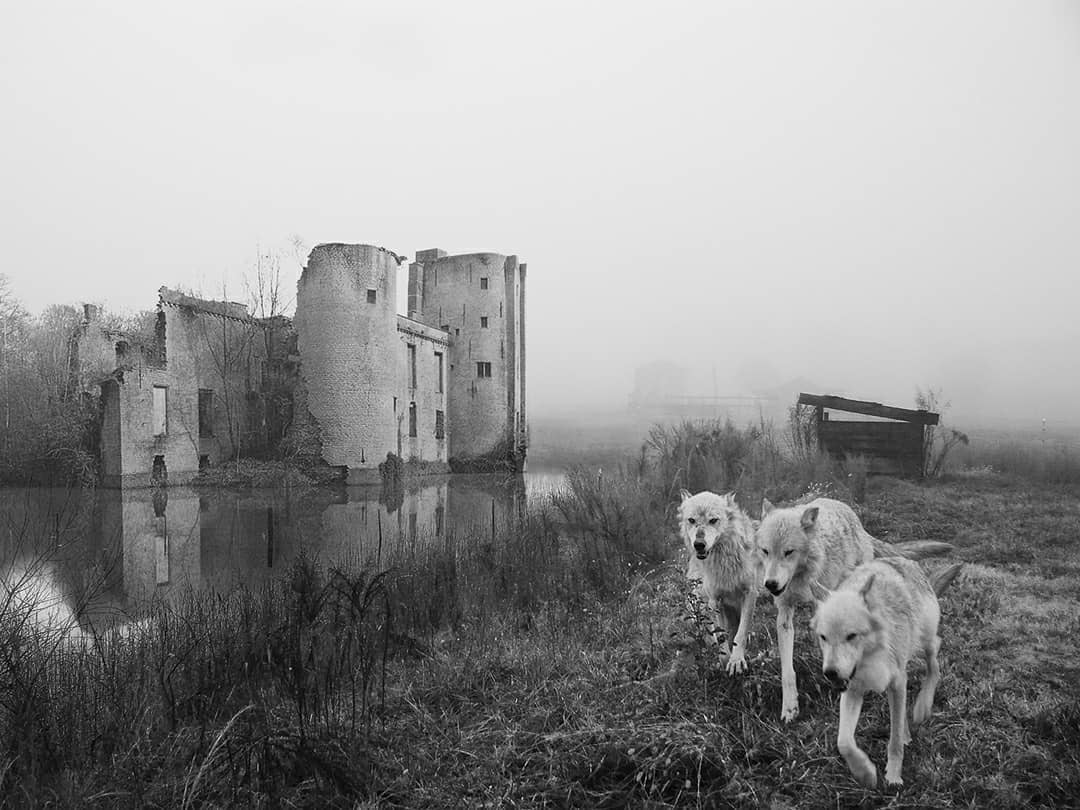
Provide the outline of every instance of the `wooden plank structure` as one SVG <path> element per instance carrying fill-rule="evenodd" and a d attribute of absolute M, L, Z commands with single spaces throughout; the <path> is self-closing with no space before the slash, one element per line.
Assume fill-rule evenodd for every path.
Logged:
<path fill-rule="evenodd" d="M 924 432 L 926 427 L 939 424 L 939 414 L 924 410 L 911 410 L 834 396 L 799 393 L 798 404 L 816 407 L 816 427 L 819 446 L 833 457 L 841 461 L 848 456 L 864 456 L 869 464 L 869 473 L 893 475 L 903 477 L 921 477 L 924 469 Z M 895 421 L 864 421 L 830 420 L 826 409 L 876 417 Z"/>

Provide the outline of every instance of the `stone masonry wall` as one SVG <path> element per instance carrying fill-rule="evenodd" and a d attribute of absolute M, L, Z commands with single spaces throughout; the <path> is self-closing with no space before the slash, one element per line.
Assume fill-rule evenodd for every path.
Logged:
<path fill-rule="evenodd" d="M 398 332 L 401 343 L 400 351 L 399 380 L 396 419 L 399 453 L 405 460 L 445 463 L 448 457 L 449 434 L 446 410 L 447 406 L 447 372 L 450 353 L 450 343 L 447 332 L 398 315 Z M 416 405 L 416 437 L 410 436 L 410 406 Z M 442 411 L 444 428 L 442 439 L 436 435 L 436 411 Z M 415 347 L 416 379 L 413 385 L 409 347 Z M 439 384 L 437 354 L 442 354 L 442 385 Z"/>
<path fill-rule="evenodd" d="M 415 278 L 419 286 L 413 299 L 421 309 L 413 316 L 428 324 L 448 328 L 451 342 L 448 378 L 449 457 L 452 461 L 482 457 L 498 450 L 510 436 L 512 421 L 508 416 L 508 400 L 511 394 L 510 371 L 516 362 L 508 343 L 508 330 L 514 328 L 506 306 L 508 291 L 506 270 L 508 261 L 516 268 L 516 258 L 493 253 L 481 253 L 456 256 L 438 256 L 436 252 L 419 253 Z M 491 363 L 491 377 L 480 376 L 477 363 Z"/>

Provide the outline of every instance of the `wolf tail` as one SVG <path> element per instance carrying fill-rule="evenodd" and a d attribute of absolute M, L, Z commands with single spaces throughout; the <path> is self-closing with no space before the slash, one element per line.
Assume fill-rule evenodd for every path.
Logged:
<path fill-rule="evenodd" d="M 872 538 L 875 557 L 894 557 L 899 556 L 911 560 L 919 560 L 931 557 L 943 556 L 952 552 L 955 548 L 952 544 L 936 541 L 909 541 L 895 544 Z"/>
<path fill-rule="evenodd" d="M 956 577 L 964 563 L 954 563 L 940 569 L 931 575 L 930 582 L 936 595 L 940 596 L 941 594 Z"/>

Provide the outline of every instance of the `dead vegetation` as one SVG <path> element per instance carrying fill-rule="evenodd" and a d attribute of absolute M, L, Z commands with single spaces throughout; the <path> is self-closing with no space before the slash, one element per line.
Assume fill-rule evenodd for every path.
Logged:
<path fill-rule="evenodd" d="M 630 468 L 574 471 L 567 491 L 498 537 L 450 536 L 422 559 L 399 559 L 391 573 L 373 577 L 359 561 L 333 568 L 306 563 L 267 587 L 223 596 L 199 595 L 147 614 L 152 630 L 110 645 L 51 653 L 36 647 L 9 621 L 0 658 L 0 777 L 5 801 L 12 806 L 99 807 L 309 806 L 314 807 L 1074 807 L 1080 787 L 1080 491 L 981 471 L 917 485 L 889 479 L 863 479 L 859 511 L 868 529 L 886 540 L 933 539 L 953 542 L 967 567 L 942 599 L 942 679 L 933 716 L 908 748 L 901 791 L 863 790 L 836 752 L 837 698 L 821 677 L 819 656 L 799 613 L 795 664 L 802 692 L 801 716 L 788 727 L 779 721 L 780 685 L 772 606 L 764 597 L 755 618 L 747 676 L 727 677 L 688 600 L 680 546 L 670 534 L 668 483 L 651 478 L 654 461 L 644 458 Z M 695 454 L 755 511 L 755 491 L 781 499 L 809 489 L 852 499 L 851 474 L 809 455 L 799 464 L 758 437 L 744 443 L 711 428 Z M 889 731 L 887 701 L 874 695 L 865 704 L 859 743 L 881 763 Z"/>

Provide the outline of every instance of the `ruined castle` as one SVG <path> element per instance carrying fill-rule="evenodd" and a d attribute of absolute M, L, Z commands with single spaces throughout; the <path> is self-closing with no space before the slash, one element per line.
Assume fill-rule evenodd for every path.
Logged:
<path fill-rule="evenodd" d="M 329 243 L 312 249 L 298 283 L 294 318 L 254 318 L 243 304 L 205 300 L 161 287 L 153 333 L 133 334 L 107 329 L 89 305 L 76 341 L 77 374 L 100 385 L 102 407 L 100 445 L 103 484 L 116 487 L 185 482 L 200 470 L 239 456 L 295 458 L 336 467 L 350 484 L 378 478 L 379 465 L 391 456 L 430 472 L 523 468 L 528 439 L 526 416 L 525 290 L 526 266 L 515 257 L 486 252 L 448 257 L 442 250 L 420 251 L 408 268 L 408 316 L 396 313 L 398 269 L 404 258 L 383 248 L 360 244 Z"/>

